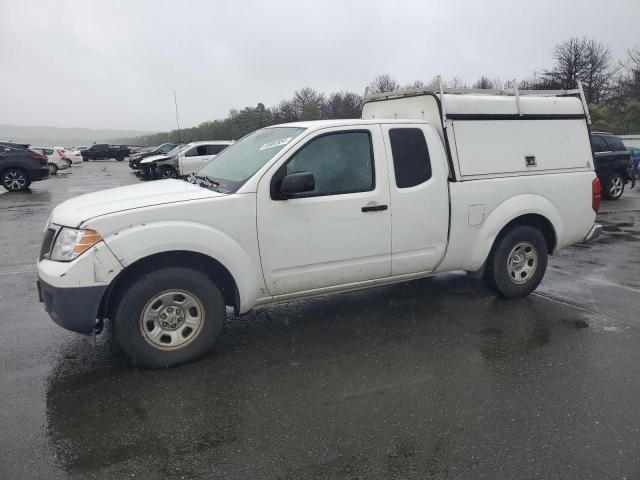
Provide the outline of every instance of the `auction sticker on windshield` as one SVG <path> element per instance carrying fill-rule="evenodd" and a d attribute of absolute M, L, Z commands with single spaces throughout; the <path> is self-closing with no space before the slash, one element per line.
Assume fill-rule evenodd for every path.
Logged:
<path fill-rule="evenodd" d="M 259 149 L 260 151 L 276 147 L 284 145 L 285 145 L 294 137 L 288 137 L 273 141 L 265 144 Z"/>

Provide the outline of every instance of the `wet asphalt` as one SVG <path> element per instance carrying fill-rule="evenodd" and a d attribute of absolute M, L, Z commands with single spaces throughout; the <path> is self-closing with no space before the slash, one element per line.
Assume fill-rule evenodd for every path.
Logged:
<path fill-rule="evenodd" d="M 525 299 L 507 301 L 493 297 L 478 280 L 459 272 L 399 285 L 260 308 L 235 320 L 230 314 L 217 350 L 199 362 L 169 370 L 151 371 L 134 368 L 113 344 L 107 330 L 92 347 L 86 338 L 60 329 L 48 317 L 37 299 L 35 264 L 44 224 L 53 206 L 71 196 L 138 181 L 126 164 L 107 161 L 78 165 L 50 180 L 35 183 L 30 193 L 0 194 L 0 455 L 0 479 L 227 478 L 341 478 L 500 479 L 527 478 L 564 479 L 640 479 L 640 193 L 628 191 L 620 202 L 604 202 L 599 220 L 606 228 L 599 242 L 558 251 L 539 290 Z"/>

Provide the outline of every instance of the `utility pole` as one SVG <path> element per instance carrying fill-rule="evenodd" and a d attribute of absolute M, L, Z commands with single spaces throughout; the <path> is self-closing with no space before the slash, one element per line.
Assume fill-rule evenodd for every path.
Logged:
<path fill-rule="evenodd" d="M 178 137 L 178 144 L 181 144 L 181 139 L 180 128 L 178 110 L 177 97 L 175 89 L 174 92 L 174 99 L 176 118 Z"/>

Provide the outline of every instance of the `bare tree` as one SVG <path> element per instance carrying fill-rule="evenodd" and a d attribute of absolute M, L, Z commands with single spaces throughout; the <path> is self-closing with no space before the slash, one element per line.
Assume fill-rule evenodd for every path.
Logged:
<path fill-rule="evenodd" d="M 551 71 L 545 71 L 542 76 L 545 80 L 546 86 L 551 88 L 570 89 L 575 88 L 579 79 L 583 84 L 587 102 L 594 103 L 601 102 L 606 95 L 609 84 L 615 72 L 612 69 L 611 54 L 609 48 L 603 44 L 585 37 L 581 38 L 574 37 L 557 45 L 552 52 L 556 63 Z"/>
<path fill-rule="evenodd" d="M 403 88 L 407 89 L 416 89 L 425 88 L 425 84 L 424 82 L 420 80 L 417 80 L 409 84 L 408 84 Z"/>
<path fill-rule="evenodd" d="M 392 76 L 388 74 L 381 74 L 376 77 L 369 85 L 370 93 L 380 93 L 391 92 L 399 89 L 401 87 Z"/>
<path fill-rule="evenodd" d="M 295 92 L 292 101 L 292 103 L 295 108 L 298 118 L 304 120 L 313 120 L 321 118 L 324 107 L 325 100 L 324 95 L 309 87 L 305 87 Z"/>
<path fill-rule="evenodd" d="M 452 79 L 447 81 L 447 86 L 451 87 L 452 88 L 466 88 L 467 86 L 465 82 L 459 77 L 455 75 Z"/>
<path fill-rule="evenodd" d="M 487 77 L 483 75 L 473 84 L 473 88 L 478 89 L 490 89 L 494 88 L 494 85 L 492 81 Z"/>

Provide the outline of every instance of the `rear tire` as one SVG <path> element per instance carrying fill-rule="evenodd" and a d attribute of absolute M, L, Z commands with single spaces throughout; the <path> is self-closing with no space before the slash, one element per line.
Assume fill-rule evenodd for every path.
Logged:
<path fill-rule="evenodd" d="M 527 225 L 519 225 L 500 235 L 496 241 L 485 267 L 484 278 L 488 286 L 497 293 L 506 298 L 518 298 L 526 296 L 537 288 L 545 274 L 548 258 L 548 251 L 546 239 L 537 228 Z"/>
<path fill-rule="evenodd" d="M 225 304 L 221 291 L 213 281 L 203 273 L 193 269 L 181 267 L 167 267 L 143 274 L 135 279 L 124 291 L 116 307 L 113 319 L 116 339 L 123 351 L 137 364 L 150 368 L 164 368 L 190 362 L 200 357 L 212 349 L 224 323 L 225 313 Z"/>
<path fill-rule="evenodd" d="M 65 161 L 69 167 L 72 167 L 72 161 L 69 159 L 65 159 Z"/>
<path fill-rule="evenodd" d="M 11 192 L 16 192 L 24 190 L 28 188 L 31 183 L 29 176 L 27 175 L 25 171 L 19 168 L 11 168 L 4 170 L 0 176 L 0 181 L 5 189 Z"/>
<path fill-rule="evenodd" d="M 618 200 L 622 195 L 624 191 L 625 181 L 621 174 L 614 172 L 607 177 L 605 181 L 604 187 L 602 190 L 602 195 L 605 199 L 612 200 Z"/>

